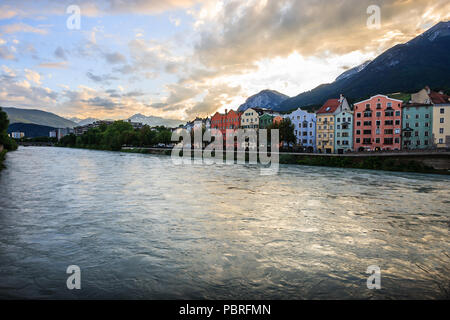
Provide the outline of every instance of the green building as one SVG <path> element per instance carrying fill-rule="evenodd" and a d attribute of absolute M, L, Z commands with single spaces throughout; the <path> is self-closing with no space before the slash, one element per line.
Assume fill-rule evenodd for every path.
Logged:
<path fill-rule="evenodd" d="M 402 112 L 402 149 L 423 149 L 432 148 L 433 142 L 432 126 L 433 120 L 433 105 L 417 104 L 408 104 L 403 107 Z"/>
<path fill-rule="evenodd" d="M 262 129 L 267 129 L 271 124 L 272 126 L 273 122 L 274 116 L 266 113 L 259 117 L 259 128 Z"/>

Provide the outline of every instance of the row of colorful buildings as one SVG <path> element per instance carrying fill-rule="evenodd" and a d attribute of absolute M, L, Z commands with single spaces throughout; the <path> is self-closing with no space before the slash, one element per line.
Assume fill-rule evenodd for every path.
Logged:
<path fill-rule="evenodd" d="M 222 114 L 218 112 L 208 119 L 208 128 L 220 130 L 224 137 L 239 128 L 248 129 L 263 129 L 288 117 L 294 125 L 294 133 L 297 139 L 297 145 L 302 147 L 306 152 L 331 153 L 344 153 L 354 151 L 367 151 L 413 149 L 450 148 L 450 97 L 442 92 L 434 92 L 427 87 L 411 96 L 411 99 L 407 102 L 380 94 L 356 103 L 352 107 L 344 96 L 328 100 L 316 113 L 311 113 L 299 108 L 291 113 L 282 115 L 267 109 L 257 108 L 250 108 L 243 112 L 231 110 Z"/>

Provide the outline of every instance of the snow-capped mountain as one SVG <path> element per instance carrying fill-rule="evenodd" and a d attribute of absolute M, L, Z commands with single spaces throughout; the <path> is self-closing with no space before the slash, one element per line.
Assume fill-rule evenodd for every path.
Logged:
<path fill-rule="evenodd" d="M 301 106 L 315 106 L 323 104 L 327 99 L 336 98 L 342 93 L 351 100 L 356 100 L 380 93 L 386 94 L 396 92 L 415 92 L 427 86 L 439 89 L 450 89 L 450 65 L 449 61 L 450 43 L 450 21 L 440 22 L 422 34 L 404 44 L 399 44 L 386 51 L 369 63 L 348 71 L 337 78 L 333 83 L 323 84 L 310 91 L 305 92 L 284 101 L 274 109 L 278 111 L 288 111 Z"/>
<path fill-rule="evenodd" d="M 373 61 L 369 60 L 358 66 L 348 70 L 343 73 L 339 76 L 337 77 L 335 81 L 337 81 L 348 78 L 360 72 L 366 68 L 368 64 L 369 64 Z"/>
<path fill-rule="evenodd" d="M 156 126 L 163 126 L 173 128 L 178 127 L 179 125 L 184 123 L 184 122 L 180 120 L 170 119 L 166 119 L 161 117 L 153 116 L 147 116 L 140 114 L 136 114 L 131 117 L 127 120 L 131 120 L 133 122 L 138 122 L 151 126 L 151 127 Z"/>
<path fill-rule="evenodd" d="M 284 101 L 289 98 L 289 97 L 281 93 L 274 90 L 263 90 L 257 94 L 252 96 L 247 99 L 245 103 L 241 105 L 238 109 L 239 112 L 242 112 L 250 108 L 255 108 L 255 107 L 271 109 L 275 107 Z"/>

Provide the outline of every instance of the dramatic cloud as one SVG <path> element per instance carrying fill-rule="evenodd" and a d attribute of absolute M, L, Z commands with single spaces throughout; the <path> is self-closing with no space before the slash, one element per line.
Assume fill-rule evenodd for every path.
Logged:
<path fill-rule="evenodd" d="M 42 0 L 38 2 L 3 0 L 0 8 L 0 60 L 3 64 L 0 77 L 2 84 L 0 102 L 11 102 L 18 106 L 28 106 L 32 97 L 42 106 L 70 116 L 104 118 L 122 118 L 138 113 L 185 119 L 209 115 L 218 110 L 235 109 L 250 95 L 265 89 L 274 89 L 292 96 L 323 83 L 331 82 L 342 72 L 376 56 L 393 45 L 407 41 L 439 22 L 450 18 L 450 1 L 444 0 L 337 0 L 330 4 L 330 0 L 166 0 L 101 0 L 95 1 L 81 0 L 74 2 L 81 7 L 82 21 L 81 30 L 68 30 L 65 23 L 66 9 L 73 1 Z M 381 9 L 381 24 L 379 29 L 367 28 L 367 8 L 375 3 Z"/>

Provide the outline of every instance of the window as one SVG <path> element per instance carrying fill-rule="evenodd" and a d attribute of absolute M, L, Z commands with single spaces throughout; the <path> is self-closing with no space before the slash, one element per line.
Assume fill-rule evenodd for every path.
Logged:
<path fill-rule="evenodd" d="M 381 109 L 381 103 L 377 103 L 376 107 L 377 109 Z"/>
<path fill-rule="evenodd" d="M 400 116 L 401 114 L 401 112 L 400 111 L 396 111 L 395 114 L 396 116 Z"/>
<path fill-rule="evenodd" d="M 341 119 L 339 118 L 337 118 L 337 122 L 340 122 Z"/>
<path fill-rule="evenodd" d="M 358 143 L 360 143 L 360 138 L 356 138 L 356 143 L 360 144 Z"/>
<path fill-rule="evenodd" d="M 443 144 L 443 139 L 441 137 L 439 140 L 439 144 Z"/>
<path fill-rule="evenodd" d="M 356 134 L 359 135 L 361 134 L 361 131 L 360 130 L 356 130 Z"/>
<path fill-rule="evenodd" d="M 440 134 L 444 134 L 444 128 L 440 128 L 439 131 Z"/>
<path fill-rule="evenodd" d="M 385 125 L 389 125 L 389 126 L 393 125 L 394 121 L 393 123 L 393 120 L 386 120 L 385 123 Z"/>
<path fill-rule="evenodd" d="M 337 125 L 337 129 L 340 129 L 340 125 Z"/>
<path fill-rule="evenodd" d="M 419 123 L 417 121 L 415 124 L 416 129 L 418 126 L 419 128 Z"/>
<path fill-rule="evenodd" d="M 425 118 L 428 119 L 429 118 L 429 114 L 425 114 Z"/>
<path fill-rule="evenodd" d="M 371 134 L 371 130 L 364 130 L 363 133 L 365 135 L 370 135 Z"/>
<path fill-rule="evenodd" d="M 384 138 L 384 144 L 387 145 L 392 145 L 393 143 L 393 138 Z"/>
<path fill-rule="evenodd" d="M 384 134 L 393 134 L 393 130 L 391 129 L 385 129 L 384 132 Z"/>
<path fill-rule="evenodd" d="M 440 123 L 444 123 L 444 118 L 440 118 Z"/>
<path fill-rule="evenodd" d="M 394 112 L 392 111 L 386 111 L 385 114 L 386 117 L 393 117 L 394 116 Z"/>
<path fill-rule="evenodd" d="M 419 136 L 419 132 L 417 131 L 415 131 L 415 137 L 418 137 Z"/>
<path fill-rule="evenodd" d="M 357 113 L 357 118 L 361 118 L 361 113 Z"/>
<path fill-rule="evenodd" d="M 381 121 L 380 120 L 376 120 L 376 126 L 380 126 L 381 125 Z"/>
<path fill-rule="evenodd" d="M 375 141 L 375 143 L 379 144 L 380 142 L 380 138 L 376 138 Z"/>
<path fill-rule="evenodd" d="M 376 112 L 376 117 L 381 117 L 381 112 Z"/>
<path fill-rule="evenodd" d="M 420 144 L 420 140 L 417 140 L 416 143 L 417 146 L 421 145 Z"/>
<path fill-rule="evenodd" d="M 364 121 L 364 126 L 371 126 L 372 124 L 372 122 L 370 121 Z"/>
<path fill-rule="evenodd" d="M 400 143 L 400 138 L 395 138 L 395 142 L 396 144 Z"/>
<path fill-rule="evenodd" d="M 429 136 L 429 132 L 428 131 L 424 131 L 426 132 L 424 133 L 427 138 Z"/>
<path fill-rule="evenodd" d="M 395 120 L 395 125 L 400 125 L 400 120 Z"/>
<path fill-rule="evenodd" d="M 361 126 L 361 122 L 359 121 L 357 121 L 357 126 Z"/>
<path fill-rule="evenodd" d="M 440 109 L 440 114 L 444 114 L 445 113 L 445 109 L 443 108 Z"/>
<path fill-rule="evenodd" d="M 387 105 L 388 108 L 392 108 L 392 103 L 390 102 L 388 102 Z"/>
<path fill-rule="evenodd" d="M 418 115 L 417 113 L 415 116 L 416 119 L 419 119 L 420 117 L 419 113 Z"/>
<path fill-rule="evenodd" d="M 400 134 L 400 129 L 398 128 L 397 129 L 396 128 L 394 132 L 396 133 L 394 134 Z"/>

